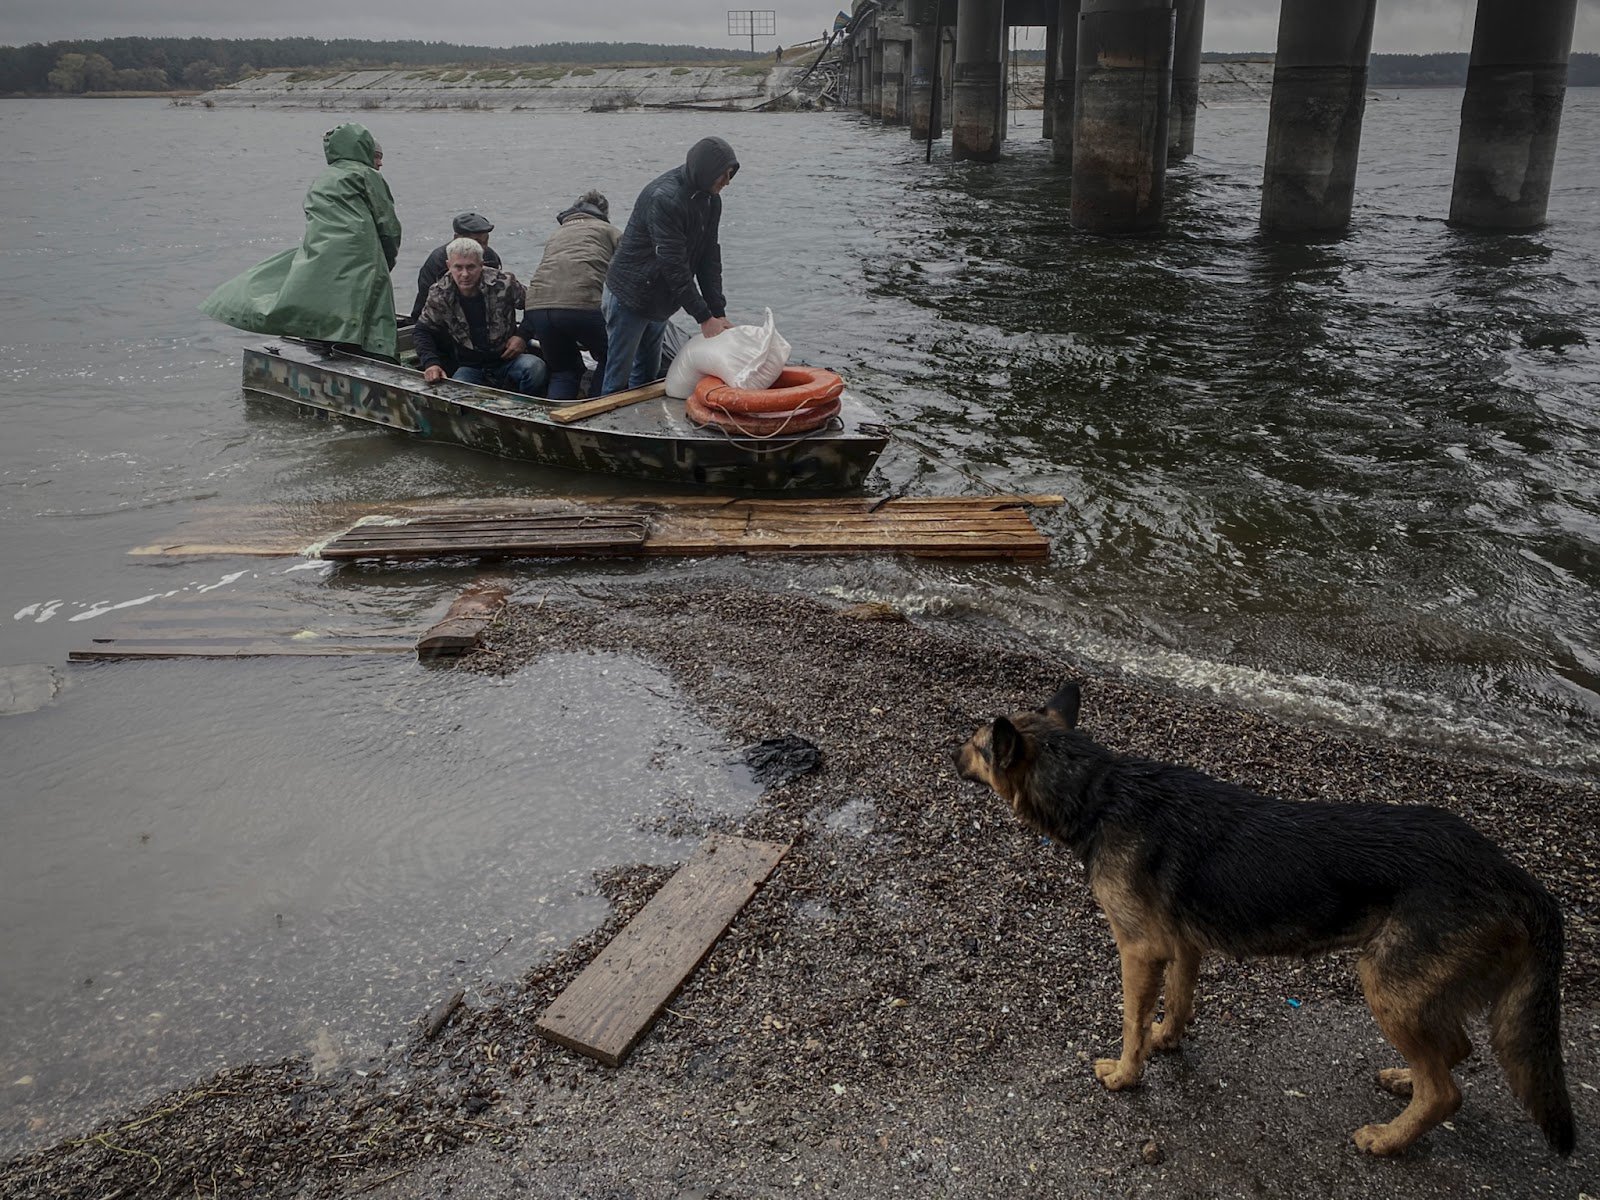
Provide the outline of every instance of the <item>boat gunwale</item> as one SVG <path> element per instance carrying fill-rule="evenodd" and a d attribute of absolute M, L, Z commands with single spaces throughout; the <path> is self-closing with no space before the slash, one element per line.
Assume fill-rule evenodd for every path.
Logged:
<path fill-rule="evenodd" d="M 609 438 L 648 439 L 670 442 L 747 445 L 752 439 L 741 439 L 693 426 L 684 431 L 606 428 L 603 421 L 613 413 L 598 414 L 589 422 L 568 425 L 555 421 L 550 414 L 569 403 L 446 378 L 434 384 L 422 383 L 419 369 L 337 349 L 327 354 L 312 349 L 299 339 L 286 338 L 245 348 L 245 354 L 276 358 L 300 367 L 394 388 L 423 403 L 436 400 L 492 418 Z M 791 438 L 773 439 L 773 450 L 800 442 L 878 442 L 887 445 L 887 428 L 870 409 L 854 398 L 848 388 L 841 396 L 841 429 L 811 431 Z M 352 413 L 328 409 L 300 398 L 249 386 L 247 370 L 243 390 L 274 399 L 288 399 L 299 405 L 392 429 L 396 427 Z M 285 354 L 273 347 L 280 345 L 297 353 Z"/>

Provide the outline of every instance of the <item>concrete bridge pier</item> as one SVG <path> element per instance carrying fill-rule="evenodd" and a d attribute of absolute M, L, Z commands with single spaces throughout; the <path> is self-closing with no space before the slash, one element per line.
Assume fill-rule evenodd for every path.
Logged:
<path fill-rule="evenodd" d="M 938 103 L 946 125 L 951 124 L 954 107 L 954 86 L 955 38 L 953 26 L 943 26 L 940 31 L 938 52 L 940 57 L 939 87 L 940 91 Z"/>
<path fill-rule="evenodd" d="M 1076 94 L 1073 122 L 1071 218 L 1074 227 L 1089 233 L 1111 236 L 1137 233 L 1158 226 L 1162 218 L 1170 105 L 1174 24 L 1173 0 L 1083 0 L 1078 30 Z"/>
<path fill-rule="evenodd" d="M 1562 109 L 1577 5 L 1576 0 L 1544 0 L 1538 5 L 1519 0 L 1478 0 L 1467 86 L 1463 102 L 1449 222 L 1472 229 L 1509 231 L 1534 228 L 1544 224 Z"/>
<path fill-rule="evenodd" d="M 1004 0 L 959 0 L 952 88 L 952 156 L 957 160 L 995 161 L 999 157 L 1005 129 L 1006 111 L 1004 104 Z"/>
<path fill-rule="evenodd" d="M 1183 160 L 1193 154 L 1198 101 L 1205 0 L 1175 0 L 1176 18 L 1174 48 L 1172 109 L 1169 126 L 1168 162 Z"/>
<path fill-rule="evenodd" d="M 1052 158 L 1058 162 L 1072 162 L 1073 134 L 1077 69 L 1078 33 L 1082 0 L 1058 0 L 1056 11 L 1058 35 L 1053 82 L 1047 86 L 1045 102 L 1052 119 Z"/>
<path fill-rule="evenodd" d="M 940 137 L 943 131 L 943 116 L 941 98 L 935 91 L 935 75 L 939 72 L 940 28 L 934 24 L 913 27 L 908 90 L 911 139 L 921 142 Z M 939 91 L 944 90 L 942 77 L 939 82 Z"/>
<path fill-rule="evenodd" d="M 867 57 L 868 51 L 866 33 L 863 31 L 851 38 L 852 57 L 851 70 L 851 104 L 858 112 L 866 113 Z"/>
<path fill-rule="evenodd" d="M 900 39 L 888 39 L 883 44 L 883 59 L 881 117 L 885 124 L 901 125 L 906 123 L 905 96 L 905 60 L 907 56 L 907 44 Z"/>
<path fill-rule="evenodd" d="M 1054 136 L 1054 108 L 1052 102 L 1059 55 L 1059 42 L 1060 32 L 1058 24 L 1052 23 L 1046 26 L 1044 65 L 1042 123 L 1042 139 L 1052 140 Z"/>
<path fill-rule="evenodd" d="M 1352 207 L 1376 0 L 1282 0 L 1260 219 L 1264 230 L 1288 234 L 1340 232 L 1348 226 Z"/>
<path fill-rule="evenodd" d="M 875 25 L 869 32 L 869 52 L 868 113 L 872 118 L 882 119 L 884 43 L 879 29 Z"/>

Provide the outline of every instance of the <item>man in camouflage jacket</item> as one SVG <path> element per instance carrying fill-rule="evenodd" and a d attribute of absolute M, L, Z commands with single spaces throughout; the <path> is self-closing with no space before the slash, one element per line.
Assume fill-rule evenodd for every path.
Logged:
<path fill-rule="evenodd" d="M 464 236 L 447 244 L 447 274 L 432 285 L 412 335 L 426 383 L 435 383 L 449 377 L 462 382 L 486 385 L 527 395 L 543 395 L 548 375 L 544 362 L 529 352 L 529 333 L 526 316 L 519 325 L 517 312 L 525 306 L 525 287 L 509 273 L 484 266 L 482 245 Z"/>

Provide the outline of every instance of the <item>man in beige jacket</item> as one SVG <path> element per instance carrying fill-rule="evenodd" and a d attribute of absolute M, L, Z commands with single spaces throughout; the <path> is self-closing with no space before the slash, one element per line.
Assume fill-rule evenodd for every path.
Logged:
<path fill-rule="evenodd" d="M 591 392 L 597 393 L 604 371 L 607 352 L 606 326 L 601 313 L 601 290 L 621 232 L 609 222 L 608 199 L 597 191 L 590 191 L 557 216 L 560 227 L 546 242 L 542 259 L 527 287 L 525 323 L 539 340 L 541 351 L 550 372 L 547 395 L 553 400 L 576 400 L 584 368 L 580 350 L 587 350 L 598 363 Z"/>

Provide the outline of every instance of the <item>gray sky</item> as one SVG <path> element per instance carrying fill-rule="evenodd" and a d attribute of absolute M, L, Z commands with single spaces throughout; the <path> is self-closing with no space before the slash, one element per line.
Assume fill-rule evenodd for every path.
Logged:
<path fill-rule="evenodd" d="M 748 41 L 727 35 L 727 0 L 470 0 L 459 8 L 433 0 L 185 0 L 0 0 L 0 44 L 130 35 L 163 36 L 256 37 L 286 36 L 408 38 L 504 45 L 561 41 L 640 41 L 748 48 Z M 1469 49 L 1476 0 L 1379 0 L 1374 49 L 1381 52 L 1418 52 Z M 1273 49 L 1279 0 L 1207 0 L 1205 48 L 1213 50 Z M 789 44 L 820 36 L 841 4 L 783 4 L 770 0 L 777 15 L 777 42 Z M 1574 50 L 1600 52 L 1600 0 L 1580 0 Z M 757 38 L 757 49 L 770 49 L 775 39 Z"/>

